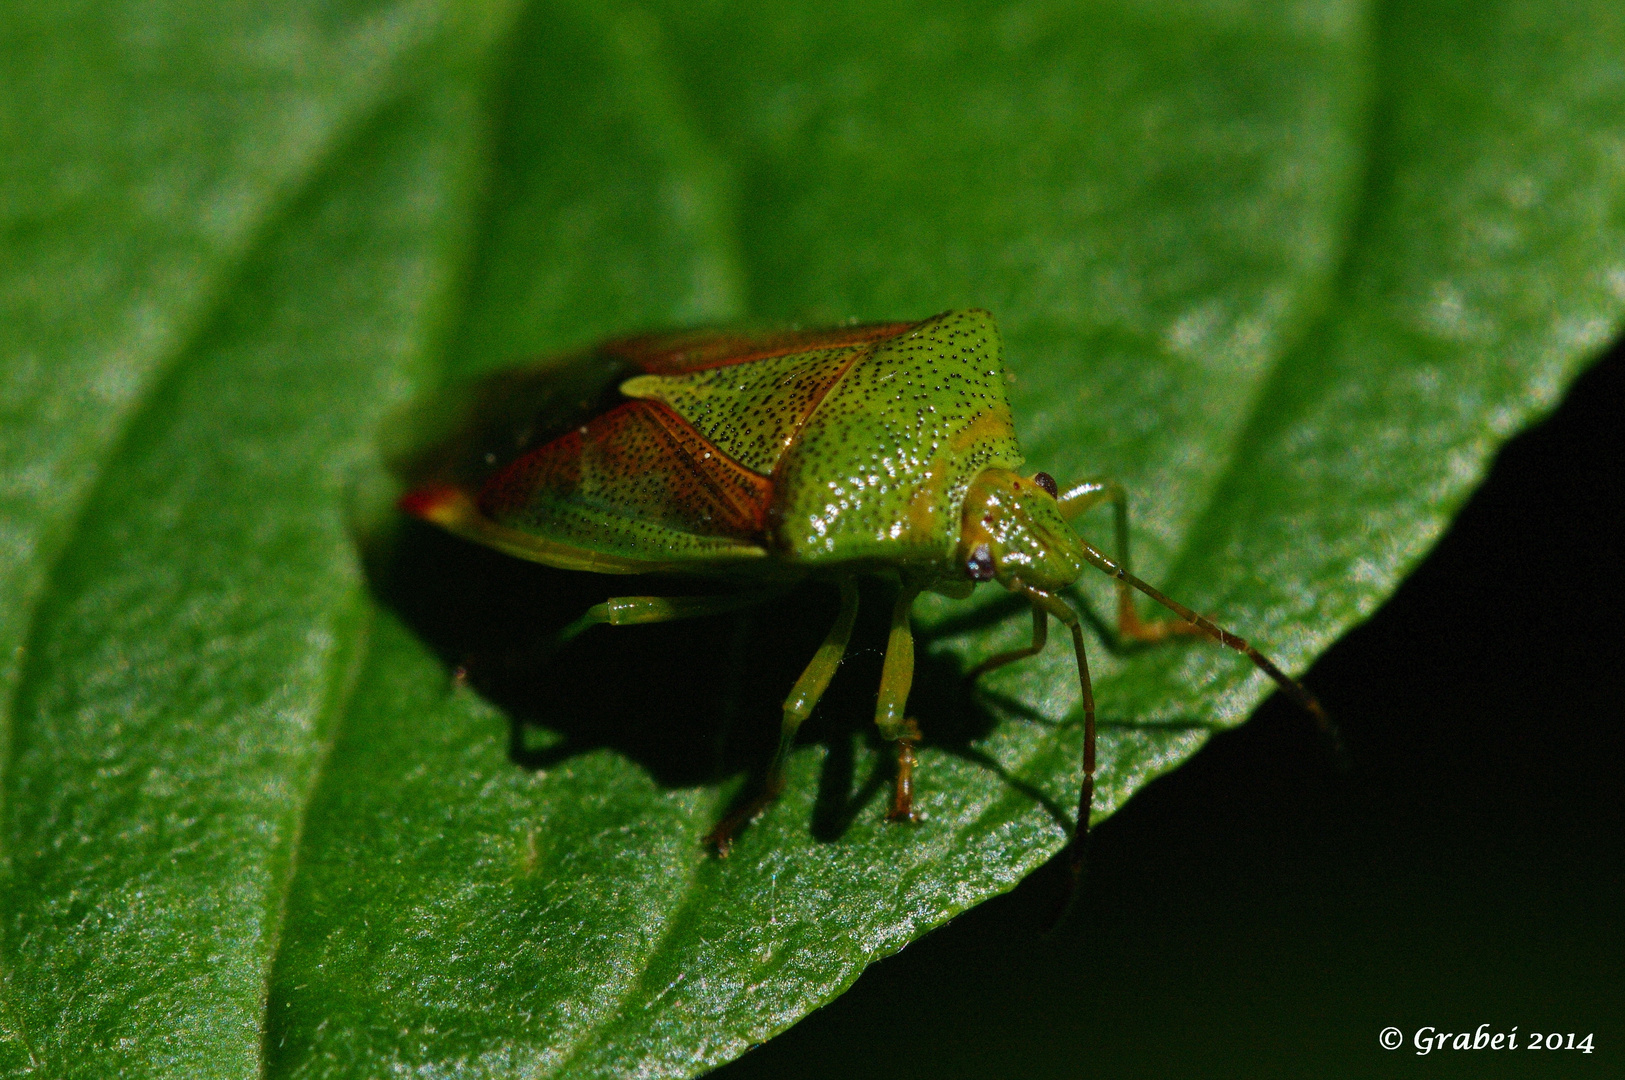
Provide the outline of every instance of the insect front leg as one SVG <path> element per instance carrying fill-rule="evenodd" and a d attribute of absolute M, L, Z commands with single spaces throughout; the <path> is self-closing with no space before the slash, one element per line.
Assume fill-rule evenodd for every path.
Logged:
<path fill-rule="evenodd" d="M 728 853 L 738 832 L 779 795 L 784 787 L 784 769 L 798 729 L 810 715 L 827 688 L 846 651 L 858 609 L 858 590 L 855 580 L 846 577 L 839 582 L 841 607 L 834 624 L 784 702 L 780 740 L 761 789 L 747 801 L 728 814 L 706 837 L 706 843 L 722 856 Z"/>
<path fill-rule="evenodd" d="M 1064 516 L 1071 520 L 1103 501 L 1111 503 L 1114 515 L 1116 563 L 1126 570 L 1130 567 L 1130 539 L 1127 492 L 1119 482 L 1103 478 L 1094 478 L 1083 482 L 1060 494 L 1057 501 Z M 1181 619 L 1142 620 L 1135 607 L 1133 589 L 1120 578 L 1117 583 L 1118 634 L 1125 639 L 1143 642 L 1158 642 L 1173 636 L 1201 636 L 1205 631 Z"/>
<path fill-rule="evenodd" d="M 1033 627 L 1031 643 L 1026 647 L 997 654 L 985 660 L 967 674 L 967 678 L 972 681 L 984 674 L 1013 662 L 1035 655 L 1043 650 L 1047 642 L 1047 614 L 1041 606 L 1035 603 L 1032 607 Z"/>
<path fill-rule="evenodd" d="M 910 616 L 913 604 L 920 591 L 919 585 L 904 581 L 900 586 L 893 612 L 877 701 L 876 723 L 883 738 L 896 744 L 898 759 L 893 802 L 887 818 L 896 821 L 917 821 L 918 817 L 914 810 L 912 778 L 916 762 L 914 746 L 921 737 L 918 724 L 905 716 L 906 702 L 912 682 L 914 663 L 914 642 Z"/>

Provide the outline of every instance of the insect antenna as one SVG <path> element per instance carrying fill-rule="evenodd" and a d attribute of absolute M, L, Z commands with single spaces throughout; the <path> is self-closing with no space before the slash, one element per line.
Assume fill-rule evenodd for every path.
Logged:
<path fill-rule="evenodd" d="M 1093 565 L 1114 578 L 1143 593 L 1159 604 L 1174 612 L 1218 644 L 1244 654 L 1288 696 L 1311 716 L 1329 742 L 1340 761 L 1346 760 L 1346 752 L 1337 728 L 1318 701 L 1301 683 L 1284 673 L 1275 663 L 1245 640 L 1165 595 L 1118 564 L 1090 545 L 1084 544 L 1084 555 Z"/>

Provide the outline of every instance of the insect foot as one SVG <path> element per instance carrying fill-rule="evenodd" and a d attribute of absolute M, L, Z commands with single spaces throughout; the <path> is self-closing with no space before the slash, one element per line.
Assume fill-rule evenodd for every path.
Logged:
<path fill-rule="evenodd" d="M 913 776 L 918 760 L 913 746 L 922 738 L 916 719 L 908 718 L 905 722 L 906 734 L 897 740 L 897 766 L 892 804 L 887 816 L 887 821 L 917 823 L 924 818 L 914 805 Z"/>

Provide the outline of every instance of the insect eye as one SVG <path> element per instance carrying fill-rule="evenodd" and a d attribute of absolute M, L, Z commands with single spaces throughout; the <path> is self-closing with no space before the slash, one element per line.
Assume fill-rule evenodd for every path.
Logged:
<path fill-rule="evenodd" d="M 1038 472 L 1032 477 L 1032 481 L 1052 497 L 1058 497 L 1058 484 L 1052 476 L 1044 472 Z"/>
<path fill-rule="evenodd" d="M 993 579 L 995 575 L 995 568 L 987 545 L 983 544 L 975 548 L 966 564 L 966 569 L 970 578 L 975 581 L 985 581 Z"/>

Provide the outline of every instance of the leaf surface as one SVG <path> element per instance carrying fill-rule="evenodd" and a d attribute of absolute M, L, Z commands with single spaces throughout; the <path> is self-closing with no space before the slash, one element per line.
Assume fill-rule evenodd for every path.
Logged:
<path fill-rule="evenodd" d="M 1444 527 L 1501 440 L 1542 412 L 1617 330 L 1625 292 L 1625 16 L 1613 4 L 1258 2 L 935 4 L 556 3 L 454 16 L 428 3 L 319 11 L 285 3 L 217 17 L 143 5 L 17 7 L 4 22 L 0 200 L 9 256 L 0 271 L 0 678 L 5 681 L 3 1063 L 53 1076 L 692 1075 L 738 1054 L 837 994 L 870 962 L 1017 880 L 1064 843 L 1079 754 L 1076 675 L 1060 647 L 966 687 L 964 669 L 1025 637 L 1027 618 L 997 596 L 921 605 L 921 673 L 911 707 L 928 733 L 918 784 L 928 820 L 912 830 L 882 823 L 886 759 L 865 728 L 879 662 L 870 624 L 792 760 L 787 794 L 719 861 L 698 844 L 771 741 L 777 703 L 834 615 L 830 596 L 806 589 L 743 620 L 595 632 L 550 662 L 539 643 L 616 583 L 546 573 L 415 529 L 391 537 L 381 447 L 404 403 L 453 378 L 643 327 L 707 321 L 898 319 L 974 304 L 999 316 L 1028 462 L 1064 479 L 1111 474 L 1134 493 L 1136 569 L 1297 669 L 1375 607 Z M 1101 633 L 1089 640 L 1102 714 L 1100 813 L 1246 715 L 1269 689 L 1244 660 L 1193 644 L 1125 651 Z M 1096 616 L 1111 611 L 1102 581 L 1077 592 Z"/>

